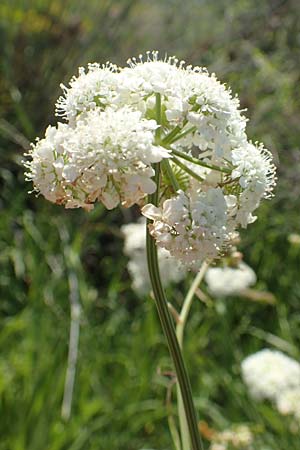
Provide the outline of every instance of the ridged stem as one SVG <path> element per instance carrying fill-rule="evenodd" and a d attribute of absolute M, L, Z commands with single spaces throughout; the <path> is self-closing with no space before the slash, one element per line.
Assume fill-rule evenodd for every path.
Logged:
<path fill-rule="evenodd" d="M 147 256 L 149 273 L 155 300 L 156 305 L 161 323 L 168 345 L 169 349 L 174 365 L 181 393 L 189 431 L 191 444 L 193 450 L 203 450 L 200 436 L 198 428 L 198 423 L 193 401 L 190 382 L 187 373 L 177 338 L 175 328 L 167 304 L 167 300 L 162 285 L 159 270 L 157 252 L 157 248 L 154 240 L 150 234 L 147 226 Z M 154 194 L 149 195 L 148 201 L 156 206 L 158 205 L 160 178 L 160 169 L 159 164 L 155 164 L 155 180 L 157 188 Z M 147 225 L 151 222 L 147 220 Z"/>

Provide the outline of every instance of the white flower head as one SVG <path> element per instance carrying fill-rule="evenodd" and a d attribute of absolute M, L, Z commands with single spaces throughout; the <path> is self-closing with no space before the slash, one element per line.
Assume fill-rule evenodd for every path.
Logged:
<path fill-rule="evenodd" d="M 247 386 L 251 395 L 258 400 L 267 399 L 275 401 L 283 391 L 296 388 L 300 390 L 300 365 L 298 362 L 279 351 L 275 350 L 264 349 L 254 354 L 249 356 L 243 361 L 241 366 L 243 379 Z"/>
<path fill-rule="evenodd" d="M 187 152 L 193 145 L 201 151 L 210 151 L 213 159 L 223 157 L 228 158 L 232 149 L 246 139 L 245 129 L 246 120 L 239 109 L 239 101 L 237 97 L 233 97 L 230 90 L 217 80 L 214 74 L 209 74 L 205 68 L 189 66 L 175 57 L 166 57 L 160 61 L 157 52 L 148 52 L 145 60 L 141 54 L 138 60 L 134 58 L 129 60 L 129 67 L 122 70 L 120 74 L 122 95 L 124 101 L 130 104 L 134 104 L 147 114 L 155 106 L 155 94 L 160 94 L 164 115 L 165 127 L 169 129 L 177 125 L 182 126 L 182 133 L 194 126 L 194 131 L 185 136 L 175 147 L 182 146 Z"/>
<path fill-rule="evenodd" d="M 83 207 L 89 209 L 96 200 L 100 200 L 110 210 L 120 203 L 126 207 L 139 202 L 146 195 L 155 192 L 156 186 L 152 178 L 154 172 L 150 163 L 158 162 L 169 156 L 168 150 L 154 144 L 154 132 L 157 125 L 154 121 L 143 119 L 140 112 L 124 107 L 116 111 L 109 108 L 102 112 L 95 110 L 87 112 L 84 118 L 77 119 L 75 127 L 71 128 L 64 124 L 59 124 L 57 128 L 50 127 L 47 131 L 44 139 L 37 142 L 31 152 L 32 161 L 27 164 L 29 171 L 27 175 L 33 182 L 36 190 L 41 193 L 49 200 L 55 203 L 64 204 L 68 208 Z"/>
<path fill-rule="evenodd" d="M 232 267 L 228 266 L 220 267 L 209 267 L 205 275 L 205 280 L 208 286 L 208 289 L 213 296 L 220 297 L 225 297 L 231 295 L 235 295 L 239 294 L 244 290 L 256 283 L 256 275 L 252 268 L 243 262 L 239 262 L 237 266 Z"/>
<path fill-rule="evenodd" d="M 169 157 L 173 162 L 168 166 L 161 164 L 163 173 L 162 182 L 164 190 L 159 197 L 160 203 L 155 206 L 149 204 L 142 213 L 152 220 L 151 233 L 158 245 L 189 266 L 198 266 L 205 259 L 212 260 L 219 256 L 238 226 L 246 227 L 256 219 L 253 214 L 262 199 L 270 197 L 275 184 L 275 169 L 269 152 L 260 144 L 253 144 L 246 139 L 246 119 L 241 111 L 238 98 L 212 74 L 204 68 L 187 65 L 175 57 L 159 58 L 158 52 L 148 52 L 146 57 L 132 58 L 128 63 L 128 67 L 121 68 L 109 63 L 102 65 L 90 63 L 86 69 L 80 67 L 78 76 L 73 77 L 57 103 L 57 114 L 66 119 L 66 123 L 47 129 L 46 136 L 34 145 L 31 152 L 32 161 L 26 163 L 28 171 L 27 178 L 33 181 L 36 192 L 40 192 L 49 200 L 69 208 L 83 207 L 90 210 L 96 201 L 101 201 L 109 210 L 120 204 L 126 207 L 143 203 L 144 196 L 154 193 L 157 187 L 153 179 L 154 171 L 153 165 Z M 166 173 L 176 165 L 189 181 L 183 183 Z"/>
<path fill-rule="evenodd" d="M 72 122 L 79 114 L 97 108 L 103 109 L 107 106 L 112 106 L 117 95 L 117 75 L 119 68 L 115 65 L 110 63 L 100 66 L 98 63 L 88 64 L 88 70 L 80 66 L 78 78 L 75 76 L 69 81 L 69 88 L 61 84 L 64 94 L 58 100 L 56 104 L 56 114 L 66 118 Z"/>
<path fill-rule="evenodd" d="M 167 249 L 171 255 L 177 258 L 181 261 L 192 267 L 198 267 L 206 259 L 215 259 L 219 254 L 224 244 L 229 238 L 226 227 L 226 202 L 220 188 L 205 191 L 192 191 L 185 193 L 182 191 L 178 191 L 178 196 L 165 201 L 161 208 L 157 208 L 150 204 L 146 205 L 142 210 L 143 215 L 148 218 L 153 220 L 153 224 L 150 225 L 150 233 L 155 239 L 158 246 Z"/>
<path fill-rule="evenodd" d="M 236 198 L 236 203 L 231 212 L 235 219 L 236 223 L 245 227 L 255 219 L 251 214 L 259 205 L 262 198 L 269 198 L 272 196 L 274 187 L 276 182 L 275 169 L 270 152 L 265 149 L 262 144 L 253 145 L 251 141 L 231 151 L 231 160 L 234 168 L 231 175 L 232 180 L 237 179 L 241 190 L 240 194 Z"/>

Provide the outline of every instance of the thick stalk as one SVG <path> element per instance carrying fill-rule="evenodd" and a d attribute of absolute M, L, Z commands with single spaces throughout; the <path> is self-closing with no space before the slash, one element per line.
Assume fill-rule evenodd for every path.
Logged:
<path fill-rule="evenodd" d="M 169 349 L 174 365 L 181 392 L 185 412 L 187 419 L 191 443 L 193 450 L 203 450 L 198 427 L 198 423 L 191 392 L 191 387 L 177 338 L 174 325 L 168 309 L 167 302 L 160 278 L 159 268 L 157 254 L 157 248 L 154 240 L 150 234 L 147 225 L 147 256 L 149 273 L 156 305 L 164 333 L 166 337 Z M 149 196 L 148 202 L 158 206 L 160 175 L 160 170 L 159 163 L 155 165 L 155 180 L 157 187 L 157 191 Z M 151 223 L 148 219 L 147 224 Z"/>
<path fill-rule="evenodd" d="M 188 316 L 193 300 L 195 293 L 203 278 L 208 267 L 208 263 L 204 262 L 200 270 L 196 276 L 186 296 L 180 313 L 178 322 L 176 328 L 176 333 L 181 351 L 183 347 L 183 339 L 185 327 Z M 180 432 L 182 442 L 182 446 L 183 450 L 190 450 L 190 444 L 189 437 L 187 432 L 188 428 L 188 425 L 184 409 L 183 401 L 180 390 L 177 383 L 177 401 Z"/>

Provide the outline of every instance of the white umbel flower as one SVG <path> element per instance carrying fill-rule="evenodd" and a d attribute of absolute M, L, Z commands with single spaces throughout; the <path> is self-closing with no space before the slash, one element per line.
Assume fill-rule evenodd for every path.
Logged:
<path fill-rule="evenodd" d="M 256 283 L 256 275 L 252 268 L 243 262 L 239 262 L 237 266 L 232 267 L 228 266 L 220 267 L 209 267 L 205 275 L 205 280 L 208 286 L 208 289 L 211 294 L 216 297 L 224 297 L 232 295 L 240 294 L 244 290 Z"/>
<path fill-rule="evenodd" d="M 121 229 L 125 237 L 124 244 L 124 253 L 129 257 L 128 270 L 132 279 L 132 287 L 139 295 L 143 295 L 149 293 L 151 289 L 151 284 L 148 271 L 146 249 L 146 221 L 142 221 L 138 223 L 132 223 L 122 226 Z M 174 258 L 170 254 L 167 250 L 160 248 L 158 250 L 158 257 L 161 277 L 163 284 L 165 287 L 172 283 L 178 283 L 185 277 L 186 271 L 182 265 Z"/>
<path fill-rule="evenodd" d="M 217 257 L 229 236 L 226 229 L 226 201 L 220 188 L 215 189 L 210 189 L 206 192 L 196 191 L 191 191 L 187 193 L 179 191 L 178 196 L 165 201 L 160 209 L 150 204 L 144 206 L 142 210 L 143 215 L 148 218 L 153 220 L 153 224 L 149 226 L 151 235 L 155 238 L 158 246 L 169 251 L 171 255 L 190 266 L 197 267 L 202 263 L 204 259 L 213 259 Z"/>
<path fill-rule="evenodd" d="M 117 96 L 117 77 L 118 67 L 110 63 L 100 66 L 98 63 L 88 64 L 88 70 L 80 66 L 78 77 L 74 76 L 69 83 L 69 88 L 62 84 L 63 94 L 58 100 L 56 104 L 56 114 L 66 118 L 72 122 L 81 113 L 94 109 L 99 108 L 103 109 L 107 106 L 111 106 Z"/>
<path fill-rule="evenodd" d="M 155 191 L 153 164 L 169 157 L 172 161 L 171 165 L 161 164 L 163 186 L 157 207 L 149 205 L 142 213 L 152 220 L 151 232 L 159 247 L 164 248 L 187 265 L 199 267 L 201 261 L 218 257 L 234 232 L 239 226 L 246 227 L 256 219 L 253 214 L 262 199 L 271 197 L 275 182 L 275 169 L 269 152 L 260 144 L 248 142 L 246 132 L 246 119 L 241 111 L 238 98 L 231 93 L 230 89 L 204 68 L 190 66 L 174 57 L 159 58 L 157 52 L 148 52 L 146 57 L 132 58 L 128 63 L 128 67 L 121 68 L 109 63 L 101 66 L 96 63 L 79 69 L 79 75 L 72 78 L 68 86 L 62 86 L 63 92 L 57 103 L 57 114 L 65 119 L 66 123 L 48 129 L 45 137 L 34 145 L 31 153 L 32 161 L 26 164 L 28 169 L 27 178 L 33 181 L 36 192 L 40 192 L 50 201 L 64 205 L 69 208 L 82 207 L 89 210 L 98 199 L 109 209 L 121 204 L 128 207 L 136 203 L 140 204 L 145 196 Z M 189 179 L 182 184 L 169 171 L 176 166 Z"/>
<path fill-rule="evenodd" d="M 282 392 L 295 388 L 300 390 L 300 364 L 293 359 L 278 351 L 274 350 L 265 349 L 249 356 L 243 361 L 241 366 L 243 379 L 247 386 L 251 395 L 258 400 L 267 399 L 275 401 L 280 396 Z"/>
<path fill-rule="evenodd" d="M 64 160 L 62 156 L 65 153 L 64 146 L 65 141 L 71 138 L 73 133 L 67 125 L 59 123 L 57 128 L 50 126 L 47 128 L 44 139 L 38 140 L 31 150 L 30 155 L 32 159 L 30 162 L 26 162 L 25 165 L 28 170 L 26 174 L 28 180 L 32 180 L 34 185 L 34 191 L 41 193 L 48 200 L 53 203 L 62 204 L 66 195 L 65 190 L 60 181 L 62 178 L 62 173 L 64 166 Z"/>
<path fill-rule="evenodd" d="M 145 103 L 145 110 L 153 106 L 153 98 L 151 94 L 159 93 L 162 97 L 162 103 L 165 110 L 166 118 L 170 127 L 185 123 L 183 131 L 192 125 L 196 130 L 183 140 L 183 147 L 194 145 L 203 150 L 211 149 L 217 156 L 228 155 L 231 147 L 245 138 L 245 132 L 246 120 L 242 115 L 239 109 L 239 101 L 237 97 L 232 97 L 231 91 L 218 81 L 214 74 L 209 74 L 205 68 L 186 66 L 184 61 L 180 61 L 175 57 L 168 57 L 163 60 L 159 60 L 157 52 L 148 53 L 145 61 L 141 54 L 139 60 L 133 59 L 129 60 L 129 68 L 125 68 L 121 74 L 123 92 L 127 92 L 127 100 L 134 102 L 136 98 L 142 98 Z"/>
<path fill-rule="evenodd" d="M 231 154 L 231 160 L 234 168 L 231 174 L 231 178 L 238 181 L 241 192 L 237 197 L 231 210 L 231 213 L 235 218 L 236 225 L 240 224 L 245 228 L 249 222 L 250 224 L 257 218 L 252 216 L 252 212 L 258 207 L 262 198 L 268 198 L 272 196 L 272 192 L 276 182 L 275 175 L 275 169 L 270 152 L 265 149 L 262 144 L 253 145 L 252 143 L 247 143 L 240 147 L 234 149 Z"/>
<path fill-rule="evenodd" d="M 68 87 L 61 85 L 64 93 L 59 99 L 56 106 L 57 114 L 67 118 L 71 123 L 77 115 L 98 107 L 104 109 L 108 106 L 116 108 L 129 105 L 143 112 L 144 116 L 152 115 L 152 111 L 155 107 L 155 94 L 160 93 L 162 100 L 162 106 L 165 111 L 165 132 L 177 125 L 183 126 L 183 132 L 193 126 L 195 130 L 183 139 L 179 145 L 188 150 L 195 145 L 200 151 L 209 150 L 214 159 L 222 156 L 228 158 L 231 150 L 241 142 L 245 142 L 246 136 L 245 132 L 246 120 L 239 109 L 239 101 L 237 97 L 233 97 L 230 90 L 217 80 L 215 74 L 209 74 L 205 68 L 186 66 L 183 61 L 179 62 L 175 56 L 159 60 L 157 52 L 149 52 L 145 61 L 141 55 L 139 60 L 134 59 L 129 60 L 129 66 L 122 69 L 110 63 L 102 66 L 96 63 L 88 65 L 87 70 L 80 68 L 78 77 L 72 77 Z"/>
<path fill-rule="evenodd" d="M 64 124 L 59 124 L 57 128 L 52 127 L 48 128 L 44 139 L 38 141 L 31 151 L 32 161 L 27 164 L 29 171 L 26 176 L 33 181 L 36 190 L 41 193 L 49 200 L 55 203 L 63 204 L 68 208 L 84 207 L 89 210 L 96 200 L 100 200 L 109 210 L 121 203 L 125 208 L 139 202 L 146 195 L 154 192 L 157 187 L 151 178 L 154 173 L 151 164 L 159 161 L 170 156 L 168 150 L 154 144 L 155 121 L 143 119 L 140 112 L 125 107 L 115 111 L 109 108 L 102 112 L 96 110 L 87 112 L 83 118 L 76 121 L 75 127 L 71 128 Z"/>

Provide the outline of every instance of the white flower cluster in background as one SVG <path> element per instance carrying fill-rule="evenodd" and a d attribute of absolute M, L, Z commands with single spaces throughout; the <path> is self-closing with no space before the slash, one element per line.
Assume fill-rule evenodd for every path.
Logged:
<path fill-rule="evenodd" d="M 140 221 L 142 222 L 123 225 L 121 229 L 125 237 L 124 244 L 124 253 L 129 257 L 128 270 L 132 279 L 132 286 L 138 295 L 149 294 L 151 287 L 147 263 L 146 246 L 146 233 L 145 220 Z M 180 282 L 186 275 L 186 270 L 175 258 L 171 257 L 167 250 L 160 248 L 158 251 L 158 255 L 161 278 L 164 286 L 166 286 L 173 282 L 174 283 Z"/>
<path fill-rule="evenodd" d="M 243 292 L 243 291 L 256 283 L 256 275 L 252 268 L 245 263 L 241 261 L 234 266 L 209 267 L 205 275 L 205 280 L 207 284 L 209 292 L 216 297 L 224 297 L 232 295 L 237 295 Z"/>
<path fill-rule="evenodd" d="M 241 366 L 243 379 L 249 390 L 250 395 L 255 399 L 260 400 L 267 399 L 276 402 L 280 411 L 288 413 L 291 402 L 291 392 L 300 391 L 300 364 L 295 360 L 276 350 L 264 349 L 249 356 L 243 361 Z"/>
<path fill-rule="evenodd" d="M 298 386 L 293 388 L 287 389 L 279 393 L 276 399 L 276 405 L 279 412 L 283 415 L 292 415 L 297 421 L 299 427 L 300 419 L 300 386 Z"/>
<path fill-rule="evenodd" d="M 236 426 L 218 433 L 214 433 L 212 441 L 209 450 L 228 450 L 232 449 L 249 450 L 254 450 L 253 444 L 254 440 L 253 434 L 247 425 L 236 425 Z"/>
<path fill-rule="evenodd" d="M 253 215 L 262 198 L 270 197 L 275 184 L 275 170 L 270 153 L 260 144 L 248 141 L 246 133 L 246 120 L 239 108 L 239 99 L 204 68 L 189 66 L 172 56 L 160 61 L 157 52 L 149 52 L 146 58 L 130 59 L 127 67 L 121 68 L 109 63 L 103 65 L 91 64 L 85 69 L 80 67 L 78 76 L 73 77 L 68 86 L 62 85 L 63 93 L 56 104 L 57 114 L 64 122 L 47 129 L 45 137 L 34 144 L 30 152 L 31 160 L 26 163 L 28 180 L 33 181 L 34 191 L 54 203 L 61 204 L 68 208 L 82 207 L 88 210 L 99 200 L 110 210 L 120 204 L 126 208 L 136 203 L 144 207 L 141 212 L 152 220 L 151 233 L 158 245 L 189 266 L 199 266 L 203 260 L 216 258 L 228 244 L 235 229 L 240 226 L 245 227 L 257 218 Z M 182 186 L 174 176 L 166 175 L 166 167 L 172 171 L 175 166 L 187 175 L 189 181 Z M 159 205 L 145 205 L 145 197 L 160 187 Z M 157 186 L 153 179 L 153 164 L 161 162 L 161 186 Z"/>

